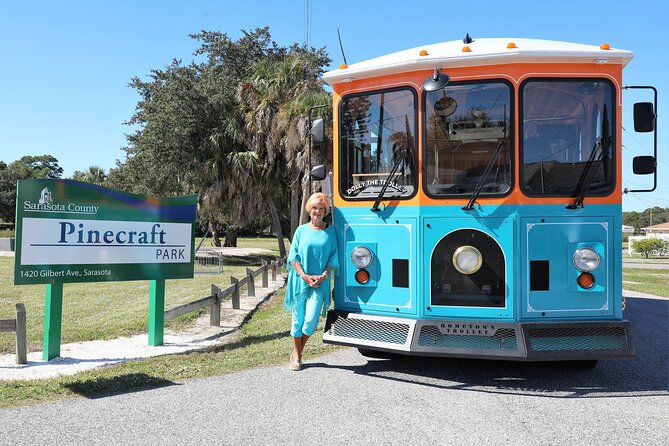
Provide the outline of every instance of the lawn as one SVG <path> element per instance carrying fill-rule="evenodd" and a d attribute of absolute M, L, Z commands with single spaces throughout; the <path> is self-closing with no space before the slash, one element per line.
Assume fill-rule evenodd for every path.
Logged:
<path fill-rule="evenodd" d="M 623 288 L 629 290 L 661 296 L 669 297 L 669 269 L 649 269 L 623 268 Z"/>
<path fill-rule="evenodd" d="M 129 282 L 110 282 L 65 284 L 63 288 L 63 301 L 61 343 L 109 339 L 147 332 L 150 281 L 133 281 Z M 210 295 L 212 283 L 223 289 L 230 285 L 230 277 L 243 278 L 247 267 L 257 269 L 263 259 L 267 260 L 279 255 L 275 238 L 240 239 L 240 247 L 261 247 L 272 250 L 272 255 L 243 257 L 224 256 L 223 275 L 196 276 L 192 279 L 167 280 L 166 284 L 165 305 L 167 309 Z M 14 318 L 16 303 L 24 303 L 26 310 L 28 347 L 29 351 L 42 350 L 45 296 L 45 285 L 13 285 L 14 257 L 0 257 L 0 319 Z M 15 349 L 14 333 L 0 333 L 0 353 L 13 353 Z M 166 323 L 166 327 L 174 328 L 195 318 L 200 313 L 191 313 Z"/>
<path fill-rule="evenodd" d="M 250 368 L 288 364 L 288 357 L 293 345 L 289 333 L 290 315 L 283 310 L 283 290 L 280 290 L 272 299 L 257 310 L 246 324 L 224 344 L 204 350 L 189 353 L 148 358 L 84 372 L 71 376 L 45 380 L 0 382 L 0 408 L 19 405 L 34 404 L 55 400 L 83 396 L 89 398 L 171 385 L 192 378 L 226 374 Z M 305 359 L 312 358 L 340 348 L 322 343 L 322 322 L 305 349 Z"/>

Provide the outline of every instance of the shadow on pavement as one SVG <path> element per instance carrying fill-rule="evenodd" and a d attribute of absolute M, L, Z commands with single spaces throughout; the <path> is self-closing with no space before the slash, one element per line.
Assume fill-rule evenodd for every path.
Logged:
<path fill-rule="evenodd" d="M 317 363 L 305 364 L 305 368 L 320 367 L 345 369 L 357 374 L 369 375 L 381 378 L 441 388 L 500 394 L 519 394 L 555 398 L 636 397 L 669 397 L 669 362 L 668 358 L 669 342 L 669 301 L 638 299 L 629 299 L 625 317 L 631 321 L 636 357 L 632 360 L 601 360 L 596 368 L 586 370 L 564 362 L 524 362 L 422 357 L 395 355 L 386 360 L 371 359 L 364 365 L 346 366 Z"/>
<path fill-rule="evenodd" d="M 95 399 L 113 396 L 117 395 L 161 388 L 178 384 L 171 381 L 141 373 L 131 373 L 108 378 L 79 379 L 62 385 L 78 395 L 91 399 Z"/>

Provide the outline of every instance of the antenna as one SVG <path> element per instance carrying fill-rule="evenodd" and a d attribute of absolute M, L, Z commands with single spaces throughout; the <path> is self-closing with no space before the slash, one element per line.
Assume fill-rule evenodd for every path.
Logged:
<path fill-rule="evenodd" d="M 337 28 L 338 37 L 341 51 L 343 56 L 344 64 L 348 65 L 346 59 L 344 52 L 342 43 L 340 33 L 339 28 Z"/>

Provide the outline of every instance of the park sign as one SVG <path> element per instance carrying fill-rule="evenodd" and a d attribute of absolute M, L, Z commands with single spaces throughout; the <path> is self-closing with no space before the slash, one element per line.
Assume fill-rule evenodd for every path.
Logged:
<path fill-rule="evenodd" d="M 78 282 L 149 280 L 193 277 L 194 229 L 196 210 L 196 195 L 165 198 L 150 197 L 127 193 L 79 181 L 38 179 L 34 180 L 19 180 L 17 190 L 16 223 L 15 284 L 52 284 Z"/>

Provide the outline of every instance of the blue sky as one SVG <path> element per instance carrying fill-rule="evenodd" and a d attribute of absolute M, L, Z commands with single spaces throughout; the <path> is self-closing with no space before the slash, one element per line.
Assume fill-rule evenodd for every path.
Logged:
<path fill-rule="evenodd" d="M 623 209 L 639 211 L 651 206 L 669 207 L 669 127 L 663 113 L 669 105 L 669 28 L 665 22 L 669 14 L 669 2 L 663 0 L 632 2 L 598 2 L 564 0 L 560 2 L 512 1 L 442 2 L 311 0 L 310 33 L 305 28 L 305 0 L 221 0 L 213 1 L 198 0 L 16 1 L 0 0 L 0 159 L 8 163 L 26 155 L 51 154 L 58 159 L 66 177 L 95 164 L 107 170 L 115 165 L 115 159 L 124 160 L 125 135 L 133 130 L 124 124 L 132 115 L 139 97 L 127 84 L 133 76 L 145 77 L 153 69 L 164 68 L 174 57 L 189 63 L 199 43 L 188 36 L 203 30 L 227 32 L 232 38 L 239 38 L 241 29 L 269 26 L 274 40 L 283 46 L 308 39 L 313 47 L 326 47 L 336 68 L 342 61 L 336 32 L 339 27 L 348 64 L 396 51 L 442 41 L 462 39 L 467 32 L 473 37 L 521 37 L 568 41 L 598 45 L 607 41 L 612 47 L 634 51 L 636 57 L 624 71 L 624 85 L 653 85 L 659 89 L 659 182 L 657 192 L 625 195 Z M 648 187 L 651 178 L 634 176 L 629 167 L 633 156 L 652 153 L 652 138 L 634 133 L 629 115 L 634 101 L 653 99 L 651 95 L 628 91 L 624 96 L 624 185 L 631 189 Z"/>

